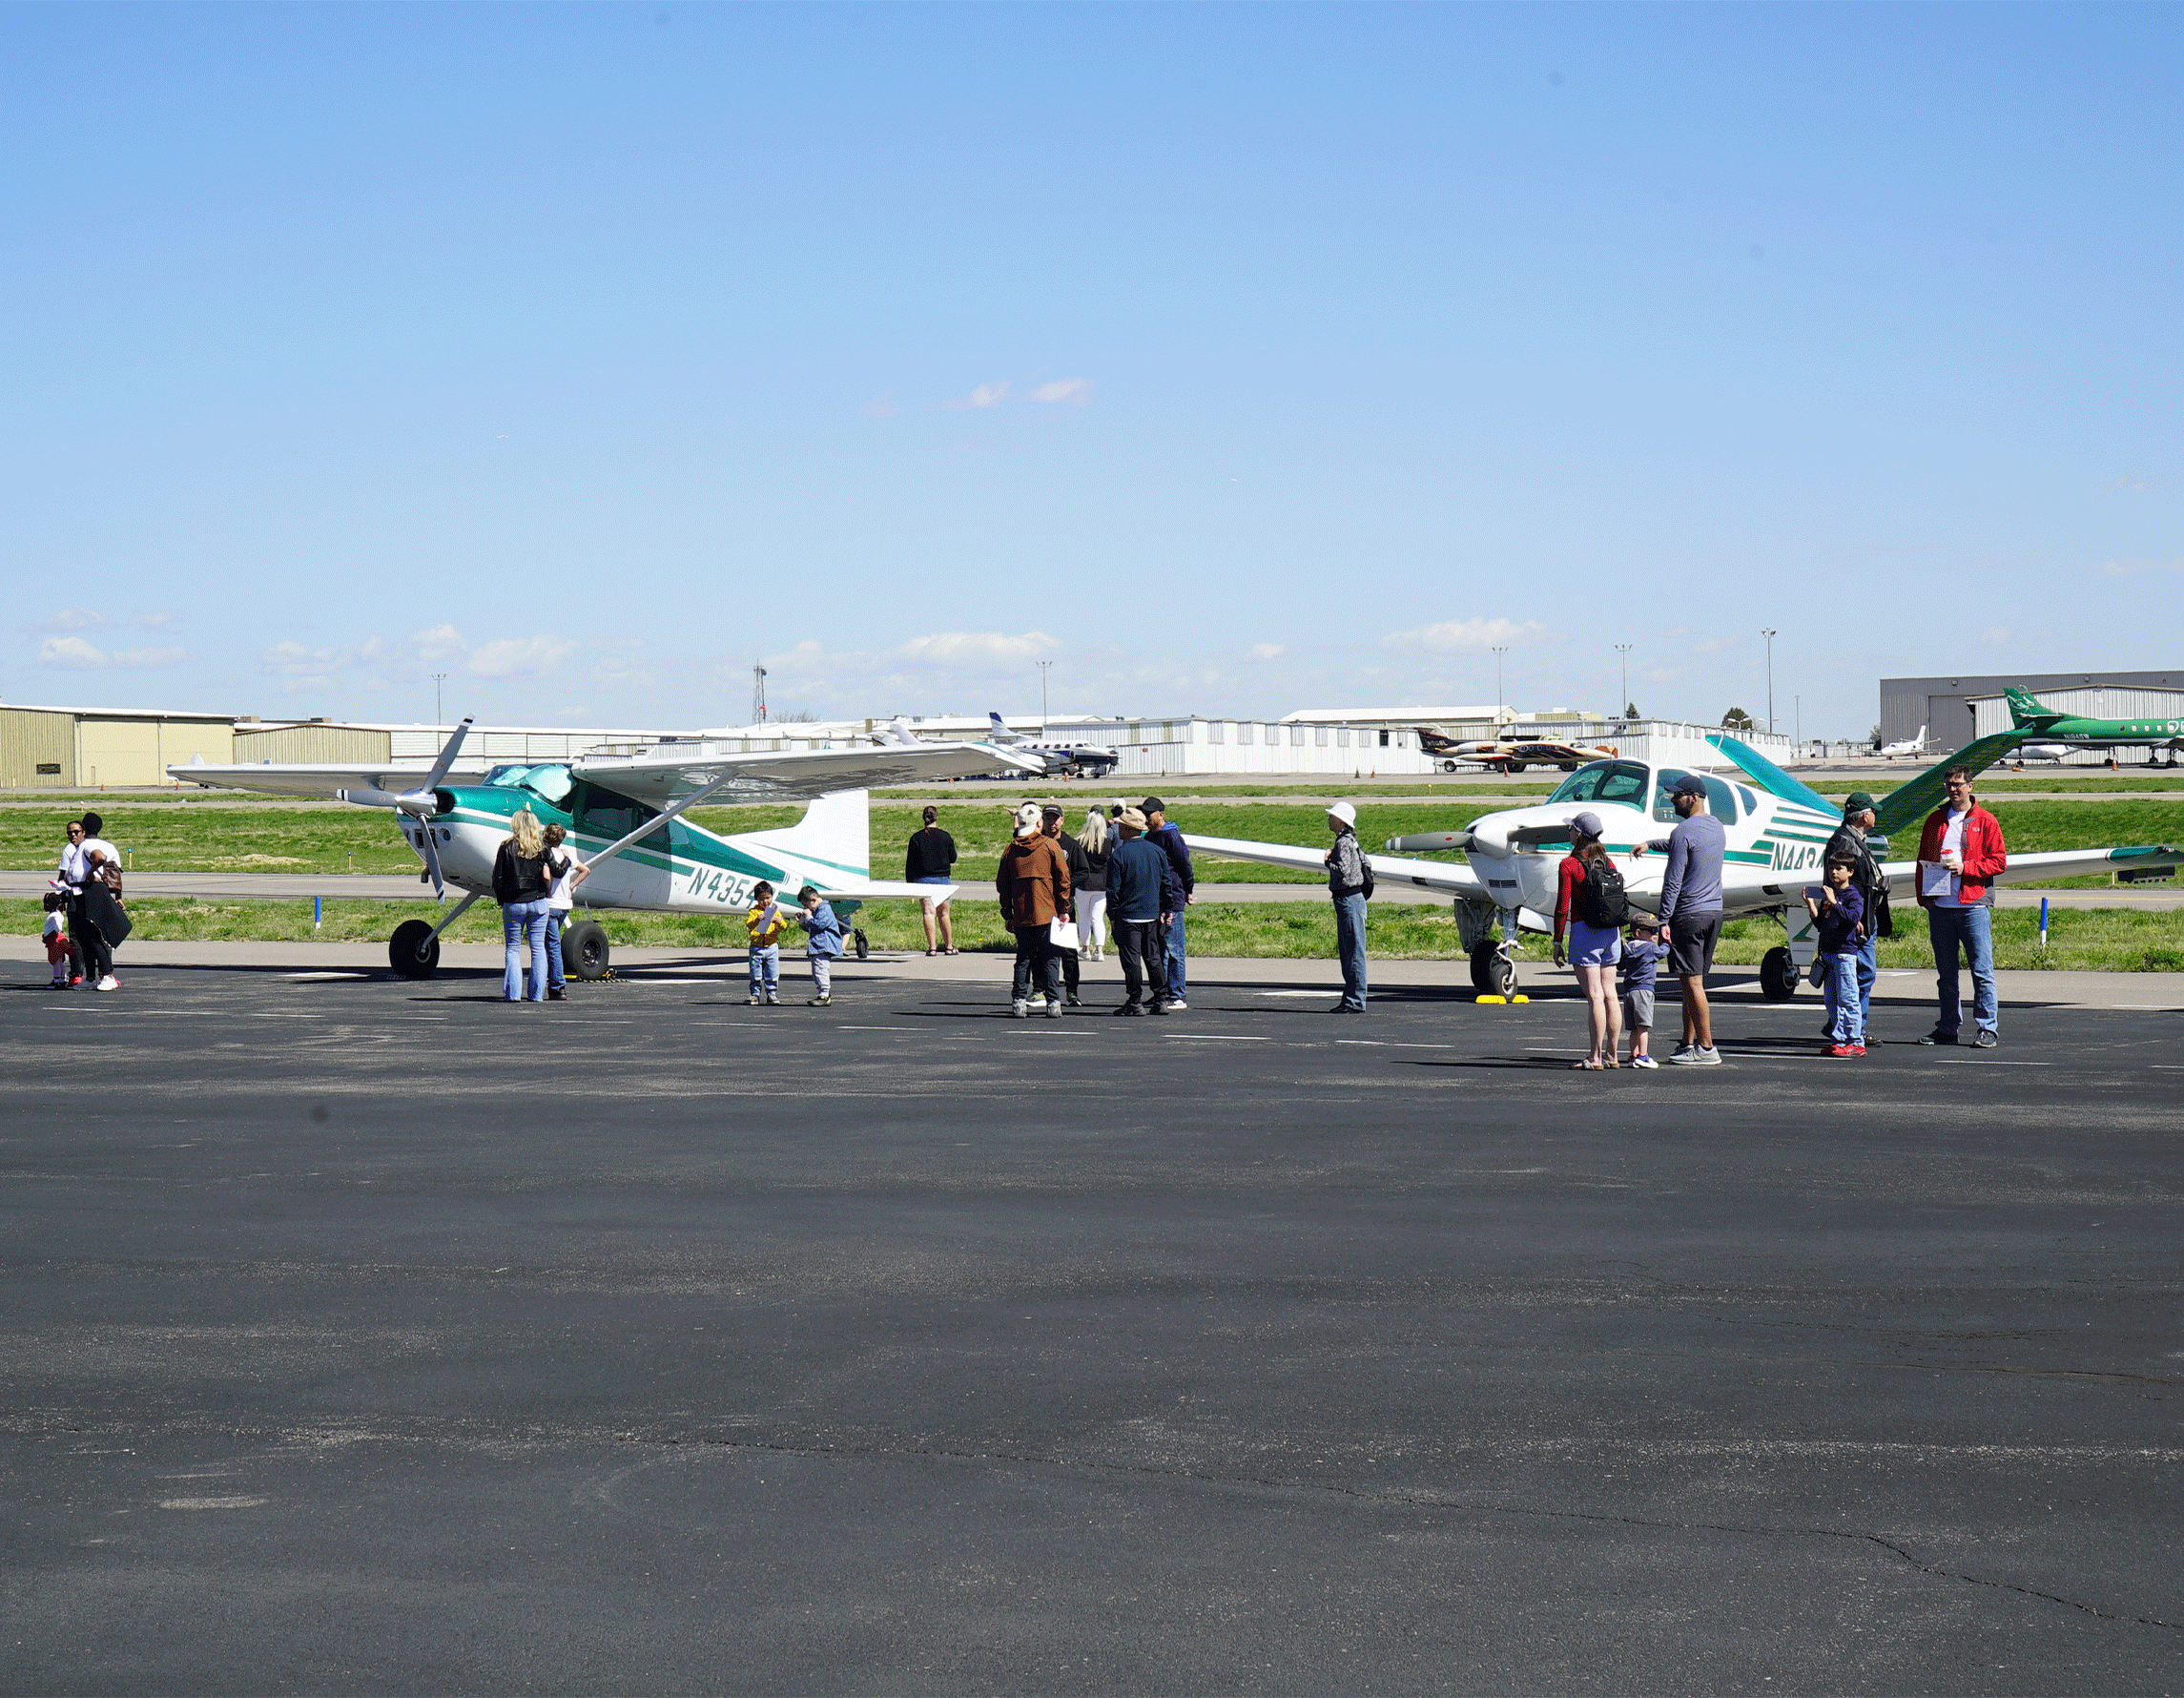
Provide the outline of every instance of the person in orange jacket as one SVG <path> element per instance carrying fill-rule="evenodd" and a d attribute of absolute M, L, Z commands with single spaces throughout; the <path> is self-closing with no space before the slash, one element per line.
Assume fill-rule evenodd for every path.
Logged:
<path fill-rule="evenodd" d="M 1945 773 L 1946 803 L 1927 817 L 1922 832 L 1915 886 L 1920 904 L 1926 909 L 1937 977 L 1938 1020 L 1932 1031 L 1917 1041 L 1923 1046 L 1957 1045 L 1962 1023 L 1959 950 L 1968 957 L 1973 983 L 1974 1047 L 1994 1047 L 1998 1040 L 1998 1004 L 1991 938 L 1991 884 L 2009 864 L 2004 835 L 1995 816 L 1976 803 L 1968 768 L 1956 765 Z"/>

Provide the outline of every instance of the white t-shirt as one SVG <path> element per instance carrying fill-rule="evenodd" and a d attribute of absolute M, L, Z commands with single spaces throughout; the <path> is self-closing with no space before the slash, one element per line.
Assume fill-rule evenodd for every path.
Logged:
<path fill-rule="evenodd" d="M 1961 861 L 1968 811 L 1960 812 L 1951 810 L 1946 817 L 1945 830 L 1939 848 L 1945 858 L 1951 850 L 1957 853 Z M 1950 875 L 1947 893 L 1933 898 L 1935 907 L 1962 908 L 1962 878 L 1960 873 Z"/>
<path fill-rule="evenodd" d="M 99 850 L 109 861 L 119 863 L 120 855 L 112 843 L 102 839 L 86 837 L 80 843 L 71 843 L 63 852 L 60 866 L 62 880 L 79 890 L 91 876 L 90 852 Z"/>
<path fill-rule="evenodd" d="M 565 869 L 550 881 L 548 899 L 549 912 L 569 912 L 573 910 L 573 898 L 571 882 L 575 870 L 587 864 L 564 845 L 553 852 L 565 859 Z"/>

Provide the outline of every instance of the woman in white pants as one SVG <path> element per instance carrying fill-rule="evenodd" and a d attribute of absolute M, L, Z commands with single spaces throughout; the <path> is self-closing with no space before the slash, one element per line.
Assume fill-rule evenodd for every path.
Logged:
<path fill-rule="evenodd" d="M 1088 810 L 1079 840 L 1088 865 L 1082 879 L 1073 886 L 1073 901 L 1079 931 L 1080 958 L 1102 962 L 1105 938 L 1106 873 L 1111 842 L 1105 818 L 1097 805 Z"/>

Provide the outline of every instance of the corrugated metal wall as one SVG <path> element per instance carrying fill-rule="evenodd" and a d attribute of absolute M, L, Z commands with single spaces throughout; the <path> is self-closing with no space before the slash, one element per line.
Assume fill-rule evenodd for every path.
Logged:
<path fill-rule="evenodd" d="M 233 761 L 239 762 L 373 764 L 390 759 L 390 735 L 388 732 L 334 725 L 295 725 L 254 731 L 238 726 L 235 732 Z"/>
<path fill-rule="evenodd" d="M 74 785 L 74 716 L 70 714 L 0 707 L 0 788 L 45 788 Z M 40 765 L 54 767 L 52 773 L 39 773 Z"/>

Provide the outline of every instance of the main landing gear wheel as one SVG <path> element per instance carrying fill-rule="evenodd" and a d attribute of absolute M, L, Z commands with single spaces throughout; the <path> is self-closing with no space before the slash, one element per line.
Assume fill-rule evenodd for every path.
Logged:
<path fill-rule="evenodd" d="M 1766 952 L 1760 965 L 1760 980 L 1763 998 L 1773 1002 L 1783 1002 L 1795 998 L 1800 979 L 1795 967 L 1790 950 L 1785 946 L 1777 946 Z"/>
<path fill-rule="evenodd" d="M 1482 994 L 1508 996 L 1514 992 L 1516 982 L 1515 964 L 1498 943 L 1487 940 L 1474 946 L 1470 955 L 1471 973 L 1473 989 Z"/>
<path fill-rule="evenodd" d="M 853 935 L 855 958 L 860 961 L 869 959 L 870 947 L 866 933 L 860 927 L 853 930 Z"/>
<path fill-rule="evenodd" d="M 389 946 L 389 964 L 398 977 L 412 980 L 422 980 L 434 976 L 441 953 L 440 940 L 433 936 L 433 924 L 422 920 L 411 920 L 398 926 L 391 937 Z"/>
<path fill-rule="evenodd" d="M 562 941 L 562 950 L 565 972 L 567 977 L 588 982 L 607 979 L 609 973 L 610 945 L 604 929 L 596 921 L 583 921 L 565 930 Z"/>

